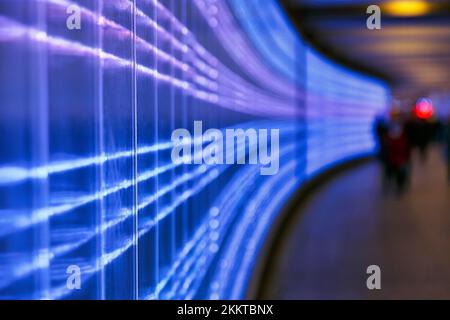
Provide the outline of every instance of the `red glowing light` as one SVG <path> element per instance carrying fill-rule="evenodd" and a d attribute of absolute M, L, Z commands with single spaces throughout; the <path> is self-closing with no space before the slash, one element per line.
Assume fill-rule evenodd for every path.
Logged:
<path fill-rule="evenodd" d="M 415 112 L 416 116 L 420 119 L 428 119 L 432 117 L 434 113 L 434 111 L 432 103 L 429 99 L 421 99 L 416 103 Z"/>

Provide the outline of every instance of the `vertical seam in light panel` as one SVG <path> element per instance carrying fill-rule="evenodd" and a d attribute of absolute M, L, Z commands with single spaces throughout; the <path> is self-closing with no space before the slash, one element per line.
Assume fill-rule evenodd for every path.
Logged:
<path fill-rule="evenodd" d="M 158 284 L 160 280 L 159 269 L 159 257 L 160 253 L 159 240 L 159 224 L 155 224 L 155 277 L 156 281 L 155 286 L 155 299 L 159 299 L 159 291 Z M 154 111 L 155 127 L 154 131 L 155 137 L 155 143 L 159 143 L 159 134 L 158 130 L 159 126 L 158 115 L 159 117 L 158 106 L 158 80 L 156 77 L 154 80 Z M 156 6 L 153 6 L 153 18 L 155 22 L 158 22 L 158 16 Z M 158 33 L 155 27 L 154 32 L 154 37 L 155 47 L 158 48 Z M 155 69 L 158 73 L 158 57 L 155 51 L 154 54 L 154 59 Z M 155 219 L 159 212 L 159 198 L 155 202 Z M 159 153 L 155 151 L 155 162 L 157 169 L 159 166 Z M 156 190 L 159 190 L 159 174 L 155 180 L 155 186 Z"/>
<path fill-rule="evenodd" d="M 102 157 L 105 153 L 104 136 L 104 122 L 103 89 L 103 59 L 97 59 L 98 64 L 96 77 L 98 82 L 96 91 L 97 97 L 97 104 L 99 121 L 98 128 L 98 143 L 99 153 Z M 105 301 L 106 297 L 105 276 L 105 269 L 100 265 L 100 299 Z M 104 200 L 102 197 L 99 201 L 99 218 L 100 230 L 103 230 L 105 214 Z M 104 163 L 101 163 L 99 167 L 99 186 L 102 193 L 105 188 L 105 171 Z M 97 30 L 98 52 L 103 49 L 103 25 L 97 25 Z M 104 257 L 105 254 L 104 250 L 105 246 L 105 233 L 101 231 L 100 236 L 99 245 L 100 257 Z M 102 16 L 103 10 L 103 0 L 99 0 L 97 11 L 98 16 Z M 97 263 L 104 264 L 101 260 Z"/>
<path fill-rule="evenodd" d="M 48 88 L 48 60 L 47 53 L 44 49 L 40 48 L 36 57 L 38 66 L 38 70 L 37 74 L 39 79 L 38 108 L 38 114 L 34 115 L 40 120 L 32 128 L 39 131 L 37 135 L 32 137 L 32 139 L 37 139 L 39 147 L 38 150 L 33 150 L 32 155 L 33 157 L 37 151 L 40 165 L 43 162 L 47 164 L 49 159 L 49 131 L 48 127 L 49 123 Z M 49 219 L 47 218 L 46 223 L 39 227 L 38 236 L 39 255 L 43 254 L 42 250 L 45 250 L 45 259 L 49 262 L 49 253 L 51 249 L 50 232 L 50 228 Z M 42 299 L 49 299 L 51 296 L 51 278 L 50 265 L 45 266 L 47 267 L 42 269 L 38 277 L 38 285 L 43 287 L 38 295 Z M 43 202 L 47 205 L 49 201 L 49 181 L 48 176 L 44 181 L 38 181 L 37 191 L 40 199 L 32 199 L 35 205 L 36 201 Z M 45 7 L 38 3 L 33 4 L 39 7 L 30 6 L 30 9 L 37 9 L 37 24 L 42 26 L 45 31 L 47 27 L 46 22 L 47 16 Z M 38 259 L 42 259 L 41 255 Z"/>
<path fill-rule="evenodd" d="M 170 255 L 171 265 L 176 257 L 176 226 L 177 218 L 176 209 L 172 213 L 170 219 L 171 228 L 170 232 L 171 234 Z M 176 94 L 175 93 L 175 89 L 173 85 L 171 85 L 170 90 L 170 118 L 171 116 L 170 123 L 170 129 L 175 131 L 175 98 Z M 176 174 L 175 169 L 171 169 L 171 180 L 176 180 Z M 170 20 L 170 33 L 174 35 L 174 22 Z M 173 43 L 170 47 L 170 54 L 173 58 L 175 56 L 174 45 L 173 47 Z M 173 189 L 170 197 L 172 202 L 176 198 L 176 194 L 175 189 Z M 170 74 L 173 78 L 175 75 L 173 63 L 170 68 Z M 174 9 L 174 2 L 175 1 L 171 0 L 169 9 L 172 10 Z"/>
<path fill-rule="evenodd" d="M 139 300 L 139 264 L 138 260 L 139 254 L 138 217 L 138 167 L 138 156 L 137 149 L 138 151 L 137 130 L 137 88 L 136 59 L 136 10 L 136 0 L 133 0 L 132 19 L 132 31 L 133 35 L 132 40 L 132 60 L 133 64 L 132 73 L 132 92 L 133 117 L 132 115 L 133 123 L 133 171 L 133 186 L 134 184 L 133 197 L 134 229 L 135 253 L 134 251 L 135 278 L 134 286 L 135 294 L 134 299 Z"/>

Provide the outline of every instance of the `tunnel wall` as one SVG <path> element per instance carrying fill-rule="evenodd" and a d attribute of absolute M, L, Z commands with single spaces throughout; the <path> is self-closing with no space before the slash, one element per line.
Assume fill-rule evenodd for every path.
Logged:
<path fill-rule="evenodd" d="M 120 0 L 114 1 L 70 0 L 4 0 L 0 4 L 0 299 L 228 299 L 243 298 L 261 245 L 281 207 L 300 185 L 331 165 L 374 152 L 374 143 L 371 133 L 374 117 L 385 109 L 389 99 L 389 89 L 382 83 L 334 64 L 308 46 L 296 33 L 276 1 L 238 0 Z M 171 157 L 174 145 L 170 136 L 178 127 L 194 132 L 194 122 L 201 120 L 204 129 L 217 128 L 225 132 L 226 128 L 280 130 L 279 172 L 273 175 L 261 175 L 262 164 L 176 164 Z M 67 24 L 75 11 L 81 13 L 80 29 L 70 29 Z"/>

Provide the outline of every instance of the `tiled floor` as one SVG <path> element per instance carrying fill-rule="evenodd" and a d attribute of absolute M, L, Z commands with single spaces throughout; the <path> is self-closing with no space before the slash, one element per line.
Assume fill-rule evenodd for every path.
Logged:
<path fill-rule="evenodd" d="M 447 184 L 445 168 L 439 152 L 435 149 L 425 164 L 415 161 L 410 191 L 401 198 L 383 193 L 379 165 L 373 162 L 340 174 L 320 189 L 301 207 L 285 232 L 278 254 L 278 260 L 270 275 L 263 298 L 272 299 L 406 299 L 450 298 L 450 188 Z M 381 268 L 381 290 L 369 291 L 366 285 L 368 266 L 376 264 Z"/>

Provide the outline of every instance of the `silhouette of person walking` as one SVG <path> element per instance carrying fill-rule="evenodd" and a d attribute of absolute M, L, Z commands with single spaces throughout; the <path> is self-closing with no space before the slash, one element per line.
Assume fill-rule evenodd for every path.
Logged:
<path fill-rule="evenodd" d="M 411 145 L 405 127 L 397 114 L 393 114 L 391 123 L 389 124 L 387 133 L 384 140 L 384 146 L 386 154 L 386 164 L 388 184 L 395 183 L 398 194 L 402 194 L 409 180 L 410 167 L 411 151 Z"/>

